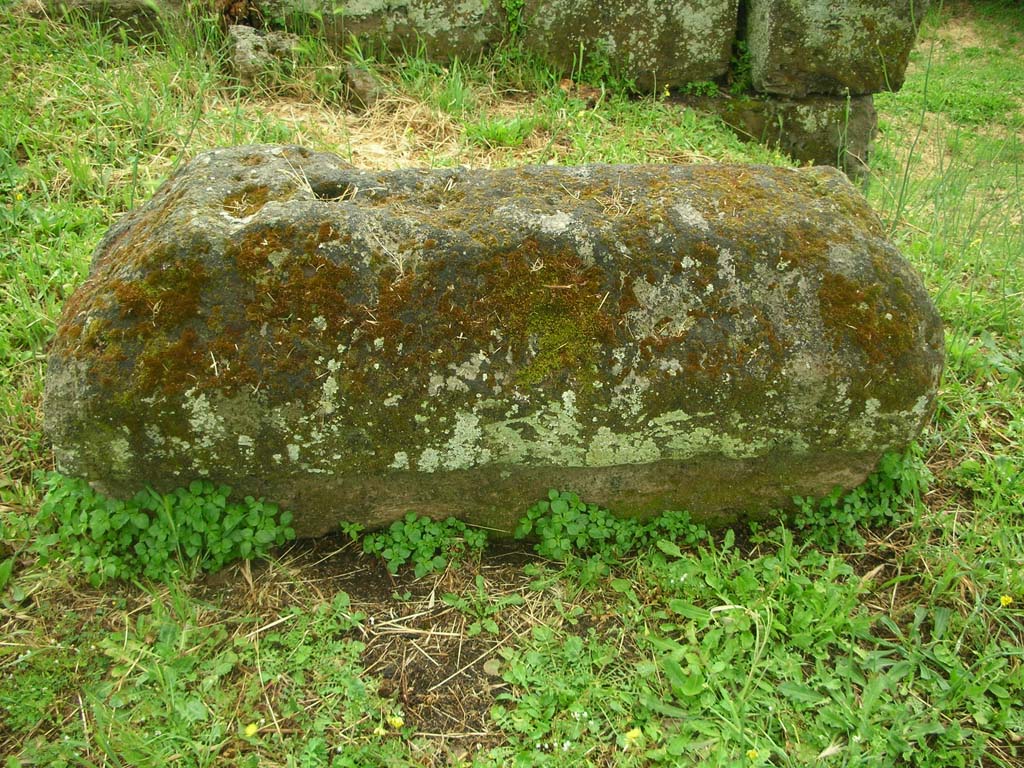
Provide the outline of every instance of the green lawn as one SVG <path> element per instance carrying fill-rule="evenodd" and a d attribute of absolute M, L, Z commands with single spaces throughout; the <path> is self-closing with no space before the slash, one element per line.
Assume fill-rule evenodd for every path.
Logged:
<path fill-rule="evenodd" d="M 717 120 L 652 99 L 632 100 L 607 88 L 592 105 L 559 87 L 559 77 L 509 53 L 445 69 L 419 58 L 380 63 L 350 50 L 384 80 L 385 96 L 365 114 L 346 111 L 335 75 L 342 61 L 314 41 L 274 80 L 255 90 L 232 86 L 219 65 L 223 42 L 216 24 L 200 20 L 187 31 L 137 47 L 88 25 L 35 21 L 0 9 L 0 754 L 9 766 L 649 766 L 1024 766 L 1024 154 L 1024 17 L 1017 2 L 946 2 L 929 13 L 903 91 L 877 97 L 881 133 L 865 191 L 901 249 L 922 273 L 946 323 L 948 364 L 935 417 L 908 458 L 892 460 L 868 486 L 829 505 L 807 505 L 790 525 L 708 533 L 675 515 L 618 550 L 605 537 L 619 530 L 604 511 L 564 494 L 549 501 L 552 521 L 538 546 L 506 541 L 481 552 L 477 536 L 411 519 L 401 531 L 353 541 L 347 534 L 276 550 L 271 558 L 235 563 L 216 573 L 92 585 L 43 504 L 45 471 L 53 468 L 39 415 L 46 350 L 63 302 L 85 278 L 92 249 L 115 218 L 145 200 L 180 162 L 213 145 L 295 141 L 369 167 L 611 162 L 790 162 L 774 152 L 738 142 Z M 460 551 L 452 563 L 416 543 L 436 533 Z M 571 548 L 556 543 L 567 526 L 578 527 Z"/>

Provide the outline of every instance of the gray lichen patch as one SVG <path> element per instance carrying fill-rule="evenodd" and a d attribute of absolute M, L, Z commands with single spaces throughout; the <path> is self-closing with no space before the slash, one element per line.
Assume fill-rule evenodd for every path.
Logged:
<path fill-rule="evenodd" d="M 918 278 L 885 239 L 877 219 L 846 179 L 835 171 L 742 167 L 607 166 L 372 173 L 350 168 L 331 156 L 288 147 L 243 147 L 206 153 L 184 168 L 99 245 L 88 281 L 68 303 L 52 350 L 45 419 L 62 469 L 126 494 L 146 485 L 167 489 L 198 475 L 290 505 L 302 534 L 321 533 L 342 517 L 379 524 L 414 507 L 425 514 L 453 514 L 500 529 L 509 514 L 466 493 L 475 480 L 519 511 L 563 475 L 612 495 L 590 496 L 635 515 L 686 507 L 715 519 L 766 512 L 794 495 L 820 491 L 824 477 L 856 481 L 881 453 L 912 441 L 930 413 L 942 362 L 942 328 Z M 735 474 L 717 480 L 734 487 L 710 500 L 668 479 L 724 467 Z M 226 216 L 224 203 L 266 188 L 266 200 L 242 219 Z"/>

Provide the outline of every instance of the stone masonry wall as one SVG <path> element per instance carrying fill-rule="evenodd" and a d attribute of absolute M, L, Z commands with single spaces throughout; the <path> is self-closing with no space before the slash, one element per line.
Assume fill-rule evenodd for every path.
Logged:
<path fill-rule="evenodd" d="M 916 31 L 930 0 L 470 0 L 247 0 L 226 5 L 225 22 L 298 32 L 317 28 L 341 52 L 356 39 L 364 50 L 398 53 L 421 50 L 436 60 L 470 59 L 503 46 L 516 46 L 569 74 L 603 72 L 644 92 L 670 93 L 682 103 L 719 114 L 742 137 L 780 147 L 798 161 L 840 167 L 854 175 L 864 172 L 876 125 L 872 93 L 900 88 Z M 143 36 L 150 33 L 164 20 L 180 16 L 180 0 L 48 0 L 39 6 L 56 13 L 71 9 Z M 280 41 L 243 27 L 232 34 L 232 42 L 252 38 L 260 50 Z M 243 83 L 257 75 L 260 56 L 234 67 Z"/>
<path fill-rule="evenodd" d="M 340 0 L 255 0 L 265 20 L 322 24 L 329 39 L 342 48 L 354 37 L 370 49 L 399 51 L 420 48 L 437 59 L 471 58 L 502 45 L 516 45 L 570 74 L 595 64 L 643 92 L 673 92 L 694 105 L 717 113 L 742 136 L 781 147 L 797 160 L 841 167 L 853 174 L 863 171 L 876 126 L 871 94 L 900 87 L 918 26 L 929 0 L 596 0 Z M 696 99 L 689 94 L 711 90 L 710 83 L 719 86 L 719 97 Z"/>

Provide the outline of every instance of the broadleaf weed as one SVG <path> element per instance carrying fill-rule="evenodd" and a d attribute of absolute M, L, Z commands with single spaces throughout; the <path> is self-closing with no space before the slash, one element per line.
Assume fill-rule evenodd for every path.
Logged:
<path fill-rule="evenodd" d="M 484 577 L 478 574 L 475 578 L 473 591 L 462 595 L 450 593 L 443 596 L 441 600 L 472 620 L 466 630 L 470 637 L 486 632 L 493 635 L 498 634 L 499 628 L 497 621 L 498 616 L 505 607 L 522 605 L 524 601 L 520 594 L 503 595 L 493 599 L 489 595 Z"/>
<path fill-rule="evenodd" d="M 571 556 L 584 558 L 594 556 L 606 562 L 616 562 L 632 551 L 665 539 L 679 540 L 692 545 L 708 536 L 703 525 L 692 523 L 687 512 L 667 512 L 649 521 L 617 516 L 595 504 L 584 503 L 576 493 L 550 490 L 547 500 L 542 500 L 530 508 L 515 530 L 515 538 L 520 539 L 530 538 L 535 540 L 534 551 L 541 556 L 554 560 L 565 560 Z"/>
<path fill-rule="evenodd" d="M 44 562 L 62 556 L 68 558 L 96 587 L 113 579 L 132 580 L 143 578 L 165 582 L 198 571 L 216 571 L 233 560 L 265 557 L 270 549 L 294 538 L 290 512 L 280 512 L 276 506 L 247 496 L 243 503 L 229 501 L 230 488 L 205 481 L 193 481 L 189 486 L 164 495 L 147 488 L 128 501 L 109 498 L 94 491 L 85 481 L 50 472 L 41 479 L 47 493 L 40 507 L 41 526 L 52 532 L 37 539 L 35 549 Z"/>
<path fill-rule="evenodd" d="M 931 479 L 931 475 L 919 457 L 920 447 L 913 446 L 902 454 L 890 453 L 883 456 L 876 471 L 861 485 L 847 492 L 839 488 L 821 499 L 795 497 L 797 511 L 793 520 L 794 526 L 805 533 L 811 541 L 824 548 L 833 550 L 840 547 L 862 547 L 866 541 L 859 529 L 873 527 L 891 527 L 906 520 L 920 502 L 921 496 Z"/>
<path fill-rule="evenodd" d="M 486 532 L 472 528 L 454 518 L 438 521 L 410 512 L 383 531 L 367 534 L 363 540 L 363 549 L 366 554 L 376 555 L 384 559 L 390 572 L 395 573 L 406 564 L 412 563 L 416 577 L 442 571 L 452 562 L 459 562 L 466 557 L 479 557 L 486 543 Z"/>

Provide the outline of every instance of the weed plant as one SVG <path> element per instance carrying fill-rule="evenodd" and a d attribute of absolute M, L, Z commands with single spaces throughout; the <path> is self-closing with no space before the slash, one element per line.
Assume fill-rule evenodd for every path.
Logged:
<path fill-rule="evenodd" d="M 660 541 L 666 540 L 692 546 L 706 538 L 708 533 L 702 525 L 692 523 L 687 512 L 666 512 L 650 521 L 643 522 L 636 519 L 620 517 L 596 504 L 583 502 L 576 493 L 551 490 L 547 500 L 541 501 L 530 508 L 515 530 L 515 537 L 519 539 L 530 537 L 537 540 L 533 547 L 536 553 L 552 560 L 562 561 L 575 557 L 596 557 L 607 563 L 616 563 L 635 551 Z"/>
<path fill-rule="evenodd" d="M 362 541 L 364 553 L 381 557 L 386 563 L 389 571 L 394 574 L 404 565 L 411 563 L 417 577 L 445 570 L 451 564 L 459 565 L 467 557 L 479 557 L 486 543 L 486 535 L 484 531 L 472 528 L 454 517 L 438 522 L 410 511 L 401 519 L 394 522 L 383 532 L 367 534 Z M 355 530 L 350 526 L 344 526 L 350 533 Z"/>
<path fill-rule="evenodd" d="M 931 479 L 930 472 L 918 456 L 919 447 L 915 445 L 904 454 L 888 453 L 882 458 L 876 471 L 860 486 L 848 492 L 838 489 L 822 499 L 796 498 L 797 511 L 793 519 L 794 527 L 805 533 L 809 542 L 831 551 L 844 547 L 854 549 L 861 548 L 867 543 L 862 530 L 885 531 L 907 521 L 920 508 L 921 500 Z"/>
<path fill-rule="evenodd" d="M 488 592 L 484 577 L 477 573 L 474 583 L 474 589 L 462 594 L 449 593 L 443 596 L 443 601 L 471 619 L 466 630 L 466 637 L 473 637 L 485 632 L 495 635 L 499 634 L 498 616 L 505 609 L 511 606 L 522 606 L 525 600 L 518 594 L 505 595 L 492 599 Z"/>
<path fill-rule="evenodd" d="M 202 571 L 216 571 L 235 560 L 265 557 L 271 549 L 295 538 L 290 512 L 279 512 L 276 506 L 247 496 L 242 503 L 230 501 L 231 488 L 197 480 L 167 495 L 146 488 L 125 502 L 98 494 L 84 481 L 52 473 L 42 482 L 46 490 L 36 529 L 37 539 L 33 548 L 44 566 L 58 558 L 80 569 L 96 587 L 111 579 L 132 580 L 142 578 L 165 581 Z"/>

